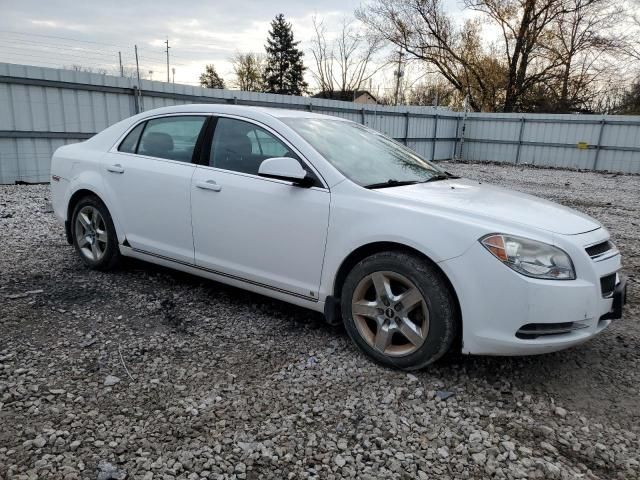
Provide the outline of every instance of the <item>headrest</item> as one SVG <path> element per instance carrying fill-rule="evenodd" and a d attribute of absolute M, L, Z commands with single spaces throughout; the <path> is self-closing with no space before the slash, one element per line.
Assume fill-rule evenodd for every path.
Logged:
<path fill-rule="evenodd" d="M 151 132 L 144 136 L 143 139 L 142 147 L 145 153 L 159 155 L 168 153 L 174 149 L 173 139 L 169 134 L 161 132 Z"/>

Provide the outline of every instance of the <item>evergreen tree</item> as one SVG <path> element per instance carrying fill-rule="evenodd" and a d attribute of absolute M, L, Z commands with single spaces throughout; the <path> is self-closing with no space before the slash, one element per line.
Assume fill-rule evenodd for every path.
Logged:
<path fill-rule="evenodd" d="M 306 92 L 308 86 L 304 79 L 303 53 L 298 47 L 299 42 L 294 41 L 291 23 L 286 22 L 283 14 L 278 14 L 271 23 L 271 29 L 265 47 L 267 59 L 264 74 L 264 92 L 294 95 L 301 95 Z"/>
<path fill-rule="evenodd" d="M 208 88 L 225 89 L 224 81 L 217 73 L 213 64 L 207 64 L 205 70 L 205 72 L 200 75 L 200 85 L 204 87 Z"/>

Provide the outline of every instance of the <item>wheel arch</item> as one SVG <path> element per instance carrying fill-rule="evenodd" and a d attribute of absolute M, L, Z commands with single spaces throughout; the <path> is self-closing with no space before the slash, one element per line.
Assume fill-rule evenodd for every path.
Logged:
<path fill-rule="evenodd" d="M 68 201 L 66 214 L 65 229 L 66 238 L 68 243 L 72 245 L 72 224 L 71 226 L 73 212 L 76 206 L 81 199 L 89 196 L 93 196 L 99 199 L 105 206 L 107 208 L 106 204 L 99 194 L 92 190 L 85 188 L 80 188 L 72 194 Z"/>
<path fill-rule="evenodd" d="M 448 287 L 456 304 L 456 318 L 459 326 L 457 343 L 461 342 L 463 325 L 461 313 L 461 307 L 458 294 L 454 286 L 446 274 L 438 264 L 421 251 L 407 245 L 401 243 L 386 241 L 379 241 L 366 244 L 359 247 L 352 251 L 342 262 L 334 278 L 332 294 L 333 299 L 340 299 L 342 287 L 347 276 L 356 264 L 365 258 L 374 254 L 389 251 L 410 253 L 419 257 L 436 269 L 441 275 Z"/>

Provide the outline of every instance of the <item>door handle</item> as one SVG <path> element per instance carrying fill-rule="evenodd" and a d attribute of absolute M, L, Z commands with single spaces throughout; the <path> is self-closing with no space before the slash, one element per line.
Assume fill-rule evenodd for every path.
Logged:
<path fill-rule="evenodd" d="M 116 165 L 111 165 L 107 167 L 107 170 L 110 172 L 122 174 L 125 171 L 123 167 L 119 164 L 114 164 Z"/>
<path fill-rule="evenodd" d="M 221 190 L 221 186 L 217 184 L 214 180 L 209 180 L 205 181 L 198 181 L 195 186 L 201 189 L 210 190 L 216 192 L 220 192 Z"/>

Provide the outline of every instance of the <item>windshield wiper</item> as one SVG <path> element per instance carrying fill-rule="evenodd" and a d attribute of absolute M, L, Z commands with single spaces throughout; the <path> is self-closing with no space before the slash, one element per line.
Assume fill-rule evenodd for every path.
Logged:
<path fill-rule="evenodd" d="M 426 180 L 425 179 L 425 183 L 430 182 L 445 180 L 449 179 L 450 177 L 446 174 L 442 173 L 444 174 L 437 174 L 433 176 Z"/>
<path fill-rule="evenodd" d="M 444 173 L 439 173 L 424 181 L 425 183 L 428 182 L 438 181 L 450 179 L 457 179 L 461 177 L 457 176 L 445 171 Z"/>
<path fill-rule="evenodd" d="M 364 188 L 371 189 L 383 188 L 417 184 L 430 182 L 435 181 L 461 178 L 450 173 L 445 171 L 445 172 L 437 174 L 425 180 L 411 180 L 401 181 L 394 179 L 390 179 L 384 182 L 377 183 L 366 185 L 364 185 Z"/>
<path fill-rule="evenodd" d="M 384 188 L 400 186 L 417 184 L 423 182 L 416 180 L 405 181 L 401 181 L 394 179 L 390 179 L 384 182 L 376 183 L 362 186 L 365 188 L 370 189 Z"/>

